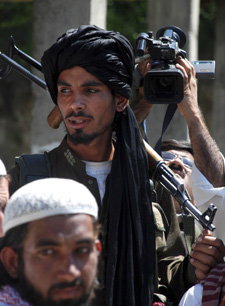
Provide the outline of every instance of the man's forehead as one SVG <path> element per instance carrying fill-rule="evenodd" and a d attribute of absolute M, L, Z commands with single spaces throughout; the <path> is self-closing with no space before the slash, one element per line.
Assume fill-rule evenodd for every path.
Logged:
<path fill-rule="evenodd" d="M 48 236 L 54 238 L 59 239 L 66 236 L 70 238 L 73 237 L 77 237 L 88 234 L 88 235 L 92 235 L 94 232 L 93 222 L 93 218 L 89 215 L 85 214 L 75 214 L 73 215 L 63 215 L 53 216 L 30 222 L 28 228 L 28 233 L 27 237 L 31 238 L 40 239 L 48 237 Z"/>
<path fill-rule="evenodd" d="M 69 226 L 73 224 L 77 227 L 84 223 L 91 224 L 93 223 L 93 217 L 88 214 L 84 214 L 80 213 L 78 214 L 64 214 L 51 216 L 44 218 L 43 218 L 30 222 L 30 225 L 36 227 L 38 223 L 39 224 L 45 224 L 49 226 L 58 227 L 62 227 L 62 225 L 66 225 Z"/>

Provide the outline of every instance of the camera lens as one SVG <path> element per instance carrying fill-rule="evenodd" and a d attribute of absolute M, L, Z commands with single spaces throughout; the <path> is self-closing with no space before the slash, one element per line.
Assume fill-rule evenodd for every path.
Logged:
<path fill-rule="evenodd" d="M 159 77 L 159 82 L 161 86 L 165 88 L 166 87 L 170 86 L 170 85 L 174 86 L 174 78 L 172 77 L 161 77 L 160 79 Z"/>
<path fill-rule="evenodd" d="M 183 74 L 179 70 L 175 68 L 171 65 L 168 69 L 152 69 L 148 72 L 144 78 L 144 89 L 145 99 L 150 103 L 160 103 L 164 104 L 173 103 L 178 103 L 182 101 L 183 97 L 184 84 L 183 83 Z"/>

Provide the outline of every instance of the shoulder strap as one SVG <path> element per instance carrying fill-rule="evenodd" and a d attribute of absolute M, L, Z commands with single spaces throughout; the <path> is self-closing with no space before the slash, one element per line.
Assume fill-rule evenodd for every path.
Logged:
<path fill-rule="evenodd" d="M 163 124 L 161 135 L 156 144 L 154 149 L 160 156 L 161 154 L 161 142 L 163 135 L 164 134 L 172 119 L 175 113 L 178 105 L 173 103 L 168 105 L 164 119 Z"/>
<path fill-rule="evenodd" d="M 23 154 L 20 156 L 15 158 L 15 161 L 18 165 L 20 169 L 20 176 L 19 180 L 20 186 L 22 186 L 30 182 L 43 178 L 51 177 L 51 171 L 49 159 L 47 154 L 46 152 L 43 154 Z"/>

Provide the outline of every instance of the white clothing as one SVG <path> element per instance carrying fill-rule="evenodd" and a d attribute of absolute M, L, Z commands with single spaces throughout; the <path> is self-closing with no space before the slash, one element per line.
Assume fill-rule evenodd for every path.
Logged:
<path fill-rule="evenodd" d="M 7 174 L 5 166 L 1 159 L 0 160 L 0 176 L 2 176 L 3 174 L 3 176 Z"/>
<path fill-rule="evenodd" d="M 217 211 L 215 215 L 213 223 L 216 228 L 213 232 L 213 236 L 221 239 L 225 244 L 225 231 L 224 227 L 225 217 L 225 187 L 214 188 L 213 186 L 206 178 L 198 169 L 194 163 L 192 170 L 191 179 L 191 183 L 192 191 L 196 206 L 202 213 L 206 211 L 210 203 L 213 203 L 217 207 Z"/>
<path fill-rule="evenodd" d="M 101 200 L 102 202 L 105 191 L 106 179 L 111 170 L 112 161 L 110 160 L 111 161 L 99 162 L 94 162 L 84 161 L 86 165 L 86 173 L 91 176 L 96 178 L 97 180 L 100 194 Z"/>
<path fill-rule="evenodd" d="M 201 284 L 197 284 L 189 289 L 183 296 L 179 304 L 179 306 L 200 306 L 202 305 L 202 301 L 203 287 Z"/>

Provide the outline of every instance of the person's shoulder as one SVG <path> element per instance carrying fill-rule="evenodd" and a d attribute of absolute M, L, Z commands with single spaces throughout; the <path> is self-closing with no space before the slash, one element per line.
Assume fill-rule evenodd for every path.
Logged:
<path fill-rule="evenodd" d="M 161 206 L 161 205 L 155 202 L 152 202 L 152 206 L 154 218 L 156 228 L 159 230 L 164 231 L 168 228 L 168 221 L 164 211 Z"/>
<path fill-rule="evenodd" d="M 49 177 L 51 176 L 50 164 L 49 159 L 47 153 L 39 153 L 35 154 L 23 154 L 17 157 L 15 157 L 15 167 L 9 170 L 8 173 L 10 179 L 9 190 L 11 196 L 17 189 L 26 184 L 32 181 L 40 178 Z"/>
<path fill-rule="evenodd" d="M 166 247 L 167 244 L 166 239 L 166 232 L 168 228 L 168 221 L 164 212 L 162 208 L 158 203 L 152 202 L 152 206 L 154 219 L 155 227 L 155 232 L 156 250 L 158 252 L 163 251 Z"/>

